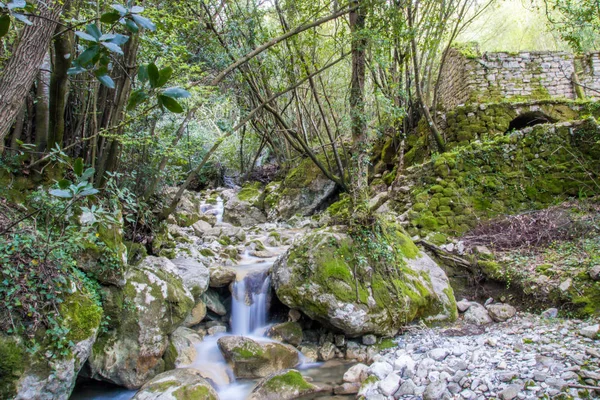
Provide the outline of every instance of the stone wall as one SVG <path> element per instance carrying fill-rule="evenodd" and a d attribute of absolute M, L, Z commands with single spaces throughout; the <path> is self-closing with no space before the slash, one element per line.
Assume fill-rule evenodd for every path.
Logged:
<path fill-rule="evenodd" d="M 478 103 L 496 102 L 508 99 L 530 100 L 548 98 L 559 98 L 576 99 L 576 93 L 571 80 L 576 65 L 581 64 L 581 70 L 577 71 L 580 82 L 591 89 L 600 88 L 600 54 L 594 53 L 578 58 L 576 63 L 574 55 L 564 52 L 527 52 L 515 53 L 501 52 L 480 54 L 476 47 L 451 48 L 443 69 L 440 84 L 440 102 L 448 110 L 469 102 Z M 587 97 L 600 97 L 594 90 L 585 90 Z"/>
<path fill-rule="evenodd" d="M 410 190 L 400 191 L 391 206 L 400 214 L 409 234 L 429 238 L 437 243 L 443 243 L 446 236 L 460 236 L 473 227 L 482 219 L 534 209 L 541 209 L 571 197 L 599 194 L 600 148 L 600 129 L 593 118 L 550 125 L 538 125 L 505 135 L 497 135 L 485 141 L 475 141 L 438 156 L 423 164 L 413 166 L 406 169 L 401 184 Z"/>

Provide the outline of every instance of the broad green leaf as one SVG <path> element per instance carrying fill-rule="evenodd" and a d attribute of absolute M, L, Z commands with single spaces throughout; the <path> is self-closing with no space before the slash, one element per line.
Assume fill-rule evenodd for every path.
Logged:
<path fill-rule="evenodd" d="M 76 60 L 79 65 L 84 65 L 88 64 L 98 53 L 99 49 L 99 47 L 95 45 L 86 49 Z"/>
<path fill-rule="evenodd" d="M 122 16 L 126 15 L 128 12 L 128 10 L 126 8 L 119 4 L 114 4 L 110 7 L 116 10 Z"/>
<path fill-rule="evenodd" d="M 140 6 L 133 6 L 130 11 L 132 12 L 130 13 L 137 14 L 142 13 L 144 11 L 144 7 Z"/>
<path fill-rule="evenodd" d="M 82 158 L 77 158 L 74 163 L 73 165 L 73 169 L 75 173 L 77 176 L 81 176 L 83 172 L 84 165 L 83 160 Z"/>
<path fill-rule="evenodd" d="M 108 42 L 101 42 L 101 45 L 105 47 L 109 50 L 115 53 L 122 55 L 124 55 L 123 51 L 120 46 L 114 43 Z"/>
<path fill-rule="evenodd" d="M 138 70 L 138 80 L 139 78 L 140 82 L 145 83 L 148 81 L 149 77 L 148 70 L 148 66 L 146 65 L 140 65 L 139 69 Z"/>
<path fill-rule="evenodd" d="M 112 38 L 106 41 L 119 45 L 125 44 L 129 39 L 129 36 L 124 35 L 120 34 L 114 34 Z"/>
<path fill-rule="evenodd" d="M 127 108 L 128 110 L 132 110 L 148 98 L 148 95 L 144 90 L 140 89 L 132 92 L 129 99 Z"/>
<path fill-rule="evenodd" d="M 154 88 L 158 87 L 158 83 L 160 79 L 160 76 L 159 71 L 157 67 L 154 63 L 150 63 L 149 65 L 148 63 L 148 74 L 151 87 Z"/>
<path fill-rule="evenodd" d="M 69 68 L 67 72 L 68 75 L 74 75 L 86 72 L 86 69 L 78 65 L 75 66 L 70 68 Z"/>
<path fill-rule="evenodd" d="M 118 21 L 121 17 L 120 13 L 114 12 L 108 12 L 101 15 L 100 21 L 103 23 L 112 24 Z"/>
<path fill-rule="evenodd" d="M 113 89 L 115 88 L 115 84 L 112 78 L 108 75 L 99 75 L 101 76 L 97 76 L 97 79 L 105 86 L 111 89 Z"/>
<path fill-rule="evenodd" d="M 10 18 L 8 14 L 4 14 L 0 16 L 0 38 L 4 36 L 8 33 L 10 26 Z"/>
<path fill-rule="evenodd" d="M 164 68 L 159 71 L 159 79 L 157 83 L 156 87 L 163 87 L 168 81 L 172 75 L 173 73 L 173 68 L 169 66 Z"/>
<path fill-rule="evenodd" d="M 156 27 L 154 23 L 149 19 L 133 13 L 132 17 L 133 21 L 139 26 L 145 29 L 147 29 L 151 31 L 155 31 Z"/>
<path fill-rule="evenodd" d="M 87 33 L 79 31 L 78 31 L 74 33 L 76 34 L 75 35 L 84 40 L 93 42 L 97 42 L 98 40 L 98 39 L 91 35 Z"/>
<path fill-rule="evenodd" d="M 162 95 L 173 98 L 187 98 L 191 96 L 191 94 L 186 90 L 180 87 L 172 87 L 167 89 L 162 92 Z"/>
<path fill-rule="evenodd" d="M 28 25 L 32 25 L 33 24 L 25 15 L 17 13 L 14 13 L 12 14 L 14 18 Z"/>
<path fill-rule="evenodd" d="M 137 26 L 136 23 L 130 19 L 126 19 L 125 21 L 125 25 L 128 30 L 133 33 L 137 33 L 139 30 L 138 24 Z"/>
<path fill-rule="evenodd" d="M 25 0 L 13 0 L 13 1 L 7 4 L 8 9 L 11 10 L 19 8 L 25 8 L 26 6 L 27 5 Z"/>
<path fill-rule="evenodd" d="M 63 179 L 59 181 L 58 180 L 58 185 L 60 189 L 67 189 L 71 184 L 71 182 L 69 180 Z"/>
<path fill-rule="evenodd" d="M 167 109 L 172 112 L 175 113 L 183 113 L 183 108 L 175 99 L 166 96 L 160 95 L 159 98 L 160 103 Z"/>
<path fill-rule="evenodd" d="M 91 189 L 86 189 L 79 193 L 80 196 L 87 196 L 94 195 L 100 192 L 98 190 L 94 188 L 89 188 Z"/>
<path fill-rule="evenodd" d="M 58 189 L 53 189 L 49 191 L 50 194 L 56 197 L 65 198 L 71 198 L 73 197 L 71 192 L 66 190 Z"/>
<path fill-rule="evenodd" d="M 95 169 L 93 168 L 87 168 L 81 176 L 82 181 L 83 180 L 87 180 L 93 176 L 95 172 Z"/>
<path fill-rule="evenodd" d="M 100 30 L 96 24 L 88 24 L 86 27 L 86 32 L 97 40 L 94 41 L 98 41 L 102 35 L 101 31 Z"/>

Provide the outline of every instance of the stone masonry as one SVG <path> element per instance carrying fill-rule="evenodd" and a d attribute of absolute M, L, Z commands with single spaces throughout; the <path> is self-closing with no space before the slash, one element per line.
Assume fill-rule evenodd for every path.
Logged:
<path fill-rule="evenodd" d="M 452 48 L 449 53 L 441 76 L 440 95 L 441 104 L 448 110 L 469 102 L 480 103 L 498 102 L 511 98 L 521 101 L 555 98 L 576 99 L 576 93 L 572 78 L 575 71 L 587 98 L 598 98 L 600 86 L 600 52 L 591 53 L 580 57 L 564 52 L 528 52 L 512 53 L 502 52 L 481 54 L 475 46 L 470 47 Z"/>

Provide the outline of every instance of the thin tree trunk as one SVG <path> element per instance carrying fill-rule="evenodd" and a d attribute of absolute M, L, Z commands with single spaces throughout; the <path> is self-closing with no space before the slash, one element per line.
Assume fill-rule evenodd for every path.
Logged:
<path fill-rule="evenodd" d="M 35 130 L 36 136 L 36 147 L 38 152 L 43 152 L 48 148 L 49 128 L 49 111 L 51 70 L 50 53 L 45 54 L 44 61 L 39 69 L 36 93 L 36 103 L 35 118 L 36 126 Z"/>
<path fill-rule="evenodd" d="M 352 38 L 351 48 L 352 56 L 352 69 L 350 95 L 349 99 L 350 107 L 353 151 L 351 174 L 352 185 L 351 192 L 355 214 L 365 209 L 368 202 L 368 167 L 369 163 L 368 148 L 368 141 L 365 111 L 364 89 L 366 72 L 366 51 L 367 41 L 364 30 L 366 17 L 364 9 L 358 5 L 349 15 Z"/>
<path fill-rule="evenodd" d="M 18 147 L 18 142 L 21 138 L 23 131 L 25 121 L 26 111 L 26 104 L 23 104 L 19 113 L 17 116 L 14 128 L 12 135 L 10 144 L 11 150 L 15 152 Z"/>
<path fill-rule="evenodd" d="M 22 103 L 33 84 L 48 48 L 49 42 L 55 29 L 63 7 L 69 0 L 61 1 L 57 0 L 51 1 L 45 1 L 37 0 L 38 17 L 32 18 L 34 24 L 25 26 L 16 48 L 5 67 L 5 72 L 0 78 L 0 153 L 2 153 L 4 140 L 15 118 L 19 112 Z"/>
<path fill-rule="evenodd" d="M 54 67 L 52 73 L 50 84 L 50 119 L 48 145 L 51 149 L 56 143 L 62 147 L 64 146 L 65 122 L 65 112 L 69 90 L 69 81 L 67 72 L 71 64 L 71 58 L 67 56 L 73 53 L 73 49 L 72 34 L 68 31 L 54 39 Z"/>

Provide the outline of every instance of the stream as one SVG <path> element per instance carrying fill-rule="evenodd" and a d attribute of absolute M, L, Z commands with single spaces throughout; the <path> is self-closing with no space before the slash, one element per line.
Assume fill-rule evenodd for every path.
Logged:
<path fill-rule="evenodd" d="M 225 336 L 245 336 L 262 343 L 275 341 L 265 336 L 270 326 L 269 311 L 271 292 L 270 270 L 279 255 L 284 253 L 288 246 L 274 247 L 264 247 L 273 256 L 269 258 L 261 258 L 253 256 L 246 250 L 235 267 L 236 279 L 232 286 L 231 314 L 228 332 L 205 336 L 201 343 L 195 344 L 197 357 L 188 367 L 202 371 L 202 375 L 210 380 L 218 392 L 220 400 L 242 400 L 247 398 L 256 384 L 258 380 L 241 379 L 236 381 L 232 369 L 226 362 L 217 344 L 219 338 Z M 316 384 L 334 385 L 341 383 L 343 374 L 353 364 L 336 360 L 325 362 L 305 362 L 305 357 L 300 353 L 300 364 L 295 368 Z M 130 400 L 137 392 L 103 382 L 89 381 L 79 382 L 70 398 L 72 400 Z M 223 200 L 219 197 L 215 206 L 201 205 L 201 211 L 213 214 L 217 217 L 217 226 L 223 222 Z M 355 396 L 326 396 L 318 393 L 302 399 L 347 399 Z M 266 238 L 259 235 L 248 232 L 247 241 Z M 294 234 L 299 231 L 283 228 L 280 229 Z"/>

